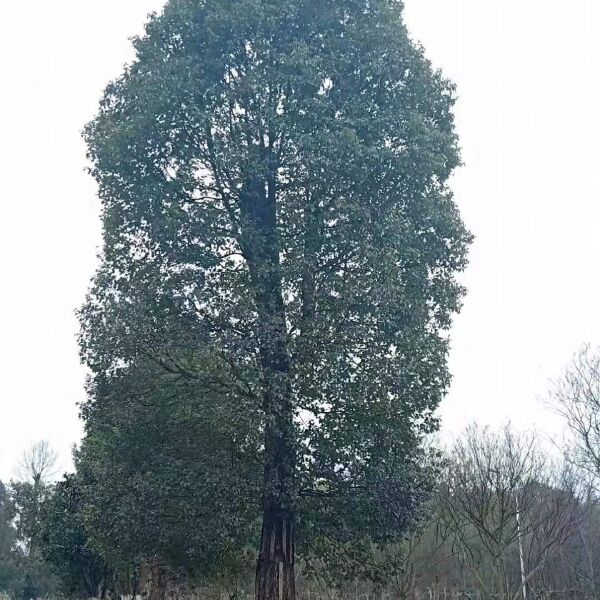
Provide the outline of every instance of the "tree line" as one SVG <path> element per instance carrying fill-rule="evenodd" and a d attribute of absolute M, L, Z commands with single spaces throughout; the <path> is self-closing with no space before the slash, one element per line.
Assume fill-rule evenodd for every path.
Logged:
<path fill-rule="evenodd" d="M 296 575 L 300 597 L 407 600 L 461 598 L 528 600 L 539 598 L 597 598 L 600 593 L 600 497 L 598 493 L 600 423 L 597 418 L 600 395 L 600 354 L 584 347 L 554 386 L 548 403 L 565 418 L 572 436 L 565 448 L 550 449 L 537 433 L 516 431 L 509 423 L 497 430 L 471 425 L 445 451 L 423 448 L 423 468 L 429 471 L 433 483 L 401 540 L 380 541 L 368 537 L 339 543 L 322 538 L 321 546 L 302 550 Z M 151 597 L 245 598 L 252 594 L 260 521 L 258 510 L 241 541 L 214 552 L 222 527 L 218 520 L 202 517 L 203 510 L 210 516 L 215 501 L 227 504 L 230 498 L 208 498 L 204 478 L 182 479 L 182 463 L 175 471 L 163 455 L 149 468 L 137 453 L 113 454 L 111 470 L 123 476 L 100 481 L 87 465 L 86 452 L 76 451 L 77 472 L 52 483 L 55 458 L 47 443 L 40 443 L 23 456 L 20 479 L 0 488 L 0 589 L 16 600 L 47 597 L 86 598 Z M 171 439 L 177 460 L 188 437 L 157 439 L 147 421 L 142 424 L 155 457 L 158 443 Z M 169 455 L 169 449 L 161 445 L 159 453 Z"/>

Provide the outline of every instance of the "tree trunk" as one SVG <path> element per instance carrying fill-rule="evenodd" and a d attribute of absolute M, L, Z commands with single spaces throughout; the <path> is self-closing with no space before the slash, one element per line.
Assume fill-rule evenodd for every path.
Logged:
<path fill-rule="evenodd" d="M 150 564 L 150 575 L 151 579 L 150 584 L 150 589 L 149 600 L 165 600 L 166 595 L 167 579 L 165 569 L 162 564 L 157 561 Z"/>
<path fill-rule="evenodd" d="M 290 369 L 287 345 L 287 331 L 285 305 L 283 301 L 279 243 L 277 228 L 276 186 L 275 175 L 277 169 L 270 151 L 265 148 L 263 158 L 268 166 L 268 173 L 264 178 L 255 176 L 249 178 L 241 193 L 240 201 L 242 234 L 241 243 L 249 268 L 258 318 L 258 332 L 263 383 L 264 436 L 263 525 L 256 573 L 255 600 L 295 600 L 294 554 L 295 550 L 294 515 L 293 511 L 295 455 L 294 414 L 289 373 Z"/>
<path fill-rule="evenodd" d="M 263 523 L 256 574 L 256 586 L 255 595 L 257 600 L 268 600 L 272 599 L 289 600 L 295 600 L 295 583 L 294 560 L 295 554 L 294 541 L 294 524 L 292 515 L 288 513 L 274 513 L 264 512 Z"/>

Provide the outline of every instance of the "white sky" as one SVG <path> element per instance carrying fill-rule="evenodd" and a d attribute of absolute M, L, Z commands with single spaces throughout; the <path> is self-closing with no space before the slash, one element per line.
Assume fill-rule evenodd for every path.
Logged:
<path fill-rule="evenodd" d="M 457 83 L 460 97 L 456 115 L 466 164 L 453 183 L 464 218 L 477 237 L 465 282 L 470 292 L 455 328 L 451 367 L 455 377 L 452 391 L 442 407 L 445 433 L 456 433 L 470 420 L 494 424 L 510 418 L 518 425 L 556 433 L 558 425 L 537 400 L 582 342 L 600 343 L 598 260 L 600 253 L 600 183 L 597 164 L 600 135 L 600 3 L 596 0 L 406 0 L 406 19 L 415 37 L 423 42 L 432 61 Z M 23 449 L 42 438 L 49 439 L 68 468 L 71 445 L 82 435 L 75 404 L 83 399 L 84 372 L 77 358 L 75 309 L 80 305 L 96 263 L 95 255 L 101 236 L 94 185 L 85 172 L 85 148 L 78 132 L 93 115 L 103 87 L 132 56 L 128 37 L 140 32 L 147 12 L 161 8 L 164 0 L 21 0 L 0 2 L 0 176 L 0 478 L 9 478 Z"/>

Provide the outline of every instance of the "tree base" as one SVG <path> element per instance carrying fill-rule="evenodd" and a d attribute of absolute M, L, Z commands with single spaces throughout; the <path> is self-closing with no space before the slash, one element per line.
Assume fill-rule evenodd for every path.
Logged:
<path fill-rule="evenodd" d="M 290 513 L 286 511 L 265 511 L 263 522 L 259 555 L 256 573 L 255 600 L 295 600 L 295 536 L 293 519 Z"/>

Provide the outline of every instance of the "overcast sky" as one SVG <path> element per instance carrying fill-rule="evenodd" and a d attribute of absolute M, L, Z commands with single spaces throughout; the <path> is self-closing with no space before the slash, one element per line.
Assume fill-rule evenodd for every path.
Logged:
<path fill-rule="evenodd" d="M 532 426 L 555 435 L 560 426 L 539 401 L 575 350 L 584 342 L 600 343 L 598 260 L 600 256 L 600 185 L 598 164 L 600 132 L 600 3 L 596 0 L 406 0 L 406 20 L 415 38 L 423 43 L 431 60 L 458 84 L 457 120 L 465 164 L 452 183 L 465 220 L 477 238 L 472 250 L 470 267 L 464 278 L 470 292 L 453 331 L 452 370 L 455 376 L 452 391 L 442 407 L 445 435 L 453 435 L 471 420 L 495 425 L 510 417 L 520 428 Z M 92 180 L 85 174 L 85 149 L 78 132 L 93 115 L 103 87 L 132 56 L 128 37 L 141 31 L 146 14 L 161 7 L 164 0 L 23 0 L 0 3 L 0 62 L 2 77 L 0 110 L 0 478 L 10 478 L 22 449 L 46 437 L 60 453 L 64 468 L 70 465 L 70 448 L 81 436 L 76 404 L 83 399 L 84 371 L 77 358 L 75 309 L 81 304 L 95 265 L 100 236 L 99 208 Z"/>

